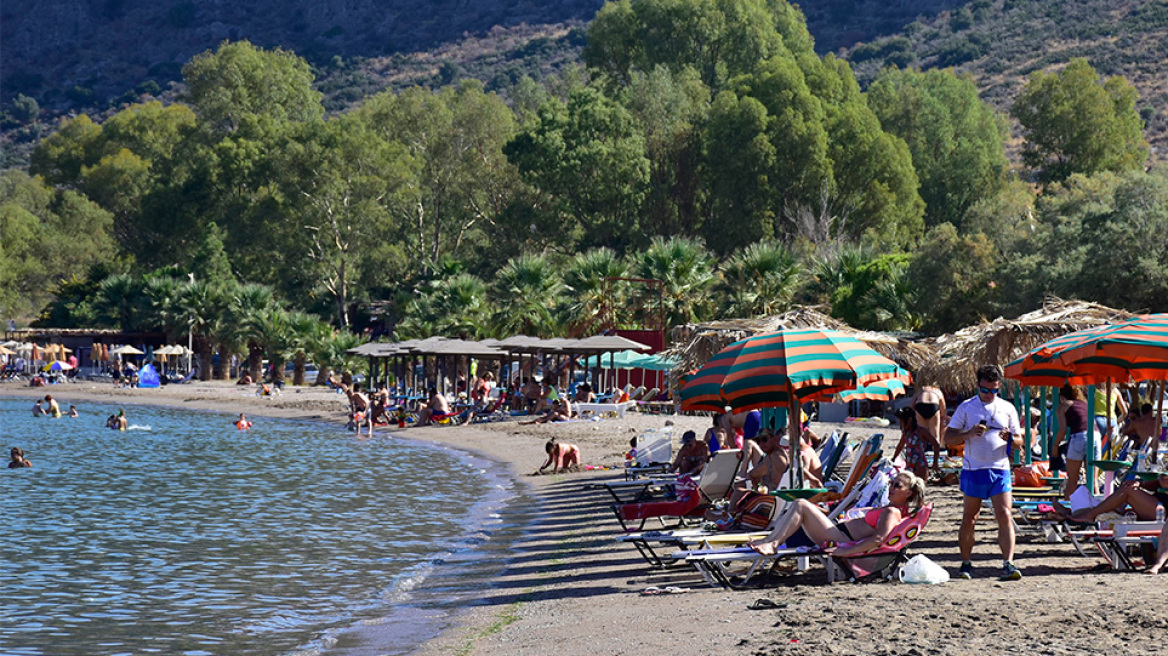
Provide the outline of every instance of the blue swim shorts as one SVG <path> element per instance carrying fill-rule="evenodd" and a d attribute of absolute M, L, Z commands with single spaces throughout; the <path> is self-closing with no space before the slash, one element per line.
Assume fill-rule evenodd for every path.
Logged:
<path fill-rule="evenodd" d="M 960 478 L 960 488 L 963 494 L 967 496 L 982 499 L 987 499 L 1012 490 L 1012 475 L 1011 470 L 985 469 L 983 470 L 962 470 Z"/>
<path fill-rule="evenodd" d="M 760 433 L 761 425 L 761 414 L 757 409 L 748 413 L 744 420 L 743 431 L 743 435 L 744 439 L 752 439 Z"/>

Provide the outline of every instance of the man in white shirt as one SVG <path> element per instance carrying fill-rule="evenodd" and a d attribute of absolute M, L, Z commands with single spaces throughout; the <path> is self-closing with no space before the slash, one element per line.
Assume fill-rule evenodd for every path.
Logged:
<path fill-rule="evenodd" d="M 998 541 L 1004 560 L 1002 580 L 1019 580 L 1022 574 L 1013 564 L 1015 541 L 1014 527 L 1010 514 L 1012 510 L 1012 476 L 1011 465 L 1012 447 L 1021 447 L 1021 431 L 1017 413 L 1013 405 L 999 397 L 1002 381 L 1002 370 L 996 365 L 984 365 L 977 370 L 978 395 L 963 402 L 954 413 L 945 432 L 945 444 L 950 445 L 965 444 L 960 486 L 964 496 L 963 516 L 959 534 L 959 548 L 962 561 L 959 578 L 971 579 L 973 574 L 971 556 L 975 540 L 975 527 L 983 500 L 990 498 L 998 526 Z"/>

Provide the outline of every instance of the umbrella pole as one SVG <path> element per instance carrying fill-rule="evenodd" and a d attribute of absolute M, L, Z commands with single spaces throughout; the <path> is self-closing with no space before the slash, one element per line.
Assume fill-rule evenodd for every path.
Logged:
<path fill-rule="evenodd" d="M 1032 449 L 1033 443 L 1032 425 L 1031 418 L 1031 400 L 1030 387 L 1023 387 L 1023 402 L 1026 412 L 1025 416 L 1024 441 L 1026 451 L 1024 462 L 1028 465 L 1032 463 L 1033 459 L 1033 453 Z"/>
<path fill-rule="evenodd" d="M 1159 460 L 1159 442 L 1164 434 L 1163 430 L 1164 406 L 1163 398 L 1165 389 L 1165 381 L 1161 381 L 1157 387 L 1158 392 L 1157 396 L 1158 414 L 1156 428 L 1160 430 L 1160 434 L 1153 436 L 1152 464 L 1157 464 Z"/>
<path fill-rule="evenodd" d="M 1094 452 L 1094 448 L 1096 436 L 1095 417 L 1094 413 L 1096 388 L 1093 384 L 1088 387 L 1088 399 L 1087 406 L 1088 410 L 1087 425 L 1087 437 L 1086 452 L 1084 462 L 1086 483 L 1088 487 L 1088 491 L 1093 495 L 1095 494 L 1095 476 L 1094 467 L 1095 461 Z"/>
<path fill-rule="evenodd" d="M 799 417 L 797 401 L 793 385 L 789 381 L 787 385 L 788 405 L 788 410 L 787 414 L 788 422 L 790 462 L 789 468 L 794 468 L 795 475 L 791 477 L 792 488 L 803 488 L 803 476 L 800 443 L 801 437 L 799 429 Z"/>

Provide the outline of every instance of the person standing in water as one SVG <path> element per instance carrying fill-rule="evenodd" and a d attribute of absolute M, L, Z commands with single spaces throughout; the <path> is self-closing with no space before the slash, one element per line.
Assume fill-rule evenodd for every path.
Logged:
<path fill-rule="evenodd" d="M 79 413 L 75 405 L 71 404 L 69 410 L 67 414 L 68 417 L 73 418 L 79 417 Z"/>
<path fill-rule="evenodd" d="M 253 422 L 249 421 L 244 413 L 240 413 L 238 419 L 232 424 L 238 428 L 236 429 L 243 430 L 247 430 L 253 426 Z"/>
<path fill-rule="evenodd" d="M 60 407 L 57 401 L 53 399 L 51 395 L 46 395 L 44 400 L 47 405 L 45 412 L 48 415 L 55 418 L 60 418 L 62 415 Z"/>

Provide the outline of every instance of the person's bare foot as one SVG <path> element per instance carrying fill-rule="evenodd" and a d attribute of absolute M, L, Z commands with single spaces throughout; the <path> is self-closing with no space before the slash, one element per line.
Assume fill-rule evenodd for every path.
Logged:
<path fill-rule="evenodd" d="M 776 545 L 771 542 L 760 542 L 756 543 L 752 542 L 747 545 L 753 550 L 761 555 L 768 556 L 773 556 L 776 552 Z"/>
<path fill-rule="evenodd" d="M 1148 568 L 1144 573 L 1152 575 L 1159 574 L 1161 570 L 1161 566 L 1157 566 L 1153 565 L 1153 566 Z"/>

